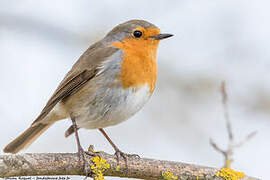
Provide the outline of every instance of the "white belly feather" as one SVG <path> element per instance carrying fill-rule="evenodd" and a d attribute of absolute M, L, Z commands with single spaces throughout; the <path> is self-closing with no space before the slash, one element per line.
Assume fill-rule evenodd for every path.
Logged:
<path fill-rule="evenodd" d="M 141 109 L 149 99 L 151 95 L 149 91 L 149 87 L 146 85 L 141 87 L 136 91 L 132 88 L 128 88 L 124 89 L 121 88 L 113 89 L 109 93 L 114 95 L 109 98 L 114 98 L 118 101 L 111 100 L 116 103 L 108 105 L 106 101 L 101 101 L 97 107 L 95 107 L 100 109 L 96 109 L 92 106 L 87 108 L 83 108 L 88 112 L 81 113 L 81 116 L 77 117 L 76 120 L 79 127 L 87 128 L 88 129 L 103 128 L 121 123 L 129 118 Z M 105 107 L 101 114 L 100 108 Z"/>

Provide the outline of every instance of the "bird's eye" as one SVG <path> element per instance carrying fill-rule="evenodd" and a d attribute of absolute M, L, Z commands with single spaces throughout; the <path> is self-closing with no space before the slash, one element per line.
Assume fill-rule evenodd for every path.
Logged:
<path fill-rule="evenodd" d="M 136 38 L 140 38 L 142 36 L 142 32 L 138 30 L 136 30 L 133 32 L 133 36 Z"/>

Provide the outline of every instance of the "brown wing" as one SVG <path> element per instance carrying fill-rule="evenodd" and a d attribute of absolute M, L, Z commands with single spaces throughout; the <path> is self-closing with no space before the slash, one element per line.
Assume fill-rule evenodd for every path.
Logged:
<path fill-rule="evenodd" d="M 46 105 L 40 114 L 37 118 L 37 119 L 31 124 L 34 125 L 42 120 L 53 108 L 59 101 L 75 92 L 91 79 L 97 74 L 97 67 L 105 60 L 118 50 L 119 49 L 117 49 L 113 47 L 103 47 L 101 43 L 97 43 L 92 46 L 82 55 L 69 72 L 60 84 L 52 96 L 48 101 Z M 98 48 L 101 47 L 103 48 Z"/>

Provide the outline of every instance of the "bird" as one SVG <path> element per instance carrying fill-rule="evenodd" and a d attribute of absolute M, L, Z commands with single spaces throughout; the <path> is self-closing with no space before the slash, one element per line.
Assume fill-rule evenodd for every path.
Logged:
<path fill-rule="evenodd" d="M 74 133 L 76 138 L 78 149 L 78 155 L 84 152 L 79 140 L 78 131 L 80 128 L 91 129 L 98 129 L 105 137 L 114 149 L 118 160 L 121 156 L 126 159 L 125 154 L 117 147 L 105 132 L 103 128 L 116 125 L 128 119 L 140 110 L 150 98 L 156 86 L 157 74 L 157 50 L 160 41 L 174 35 L 161 33 L 160 29 L 153 24 L 144 20 L 130 20 L 114 27 L 104 38 L 90 46 L 79 58 L 69 71 L 56 89 L 39 115 L 26 130 L 6 146 L 3 150 L 6 153 L 17 153 L 31 144 L 44 132 L 56 122 L 65 119 L 71 119 L 72 125 L 65 131 L 65 138 Z"/>

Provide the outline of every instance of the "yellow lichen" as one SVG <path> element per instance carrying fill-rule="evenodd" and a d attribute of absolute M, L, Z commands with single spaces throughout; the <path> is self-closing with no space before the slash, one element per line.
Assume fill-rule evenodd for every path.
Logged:
<path fill-rule="evenodd" d="M 167 172 L 162 172 L 162 176 L 164 180 L 177 180 L 178 178 L 178 176 L 175 176 L 172 172 L 166 171 Z"/>
<path fill-rule="evenodd" d="M 118 171 L 120 170 L 120 166 L 119 165 L 115 167 L 115 170 Z"/>
<path fill-rule="evenodd" d="M 229 168 L 222 168 L 221 170 L 216 173 L 217 178 L 218 177 L 221 177 L 226 180 L 239 180 L 239 179 L 244 177 L 245 176 L 243 172 L 238 172 L 233 170 Z"/>
<path fill-rule="evenodd" d="M 200 175 L 196 177 L 196 180 L 200 180 L 204 179 L 204 175 L 200 174 Z"/>
<path fill-rule="evenodd" d="M 94 150 L 94 146 L 93 145 L 89 145 L 88 150 L 89 152 L 93 152 Z"/>
<path fill-rule="evenodd" d="M 230 168 L 232 163 L 232 160 L 228 160 L 230 159 L 226 160 L 225 164 L 227 165 L 224 167 L 229 168 Z"/>
<path fill-rule="evenodd" d="M 101 152 L 100 150 L 96 151 L 94 150 L 94 146 L 93 145 L 89 145 L 88 150 L 88 152 L 98 153 L 102 153 Z"/>
<path fill-rule="evenodd" d="M 97 180 L 104 180 L 103 172 L 104 173 L 109 167 L 110 169 L 110 164 L 107 163 L 106 160 L 101 158 L 101 157 L 96 156 L 91 159 L 91 160 L 93 163 L 93 165 L 91 165 L 91 171 L 93 174 L 94 179 Z"/>

